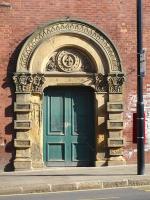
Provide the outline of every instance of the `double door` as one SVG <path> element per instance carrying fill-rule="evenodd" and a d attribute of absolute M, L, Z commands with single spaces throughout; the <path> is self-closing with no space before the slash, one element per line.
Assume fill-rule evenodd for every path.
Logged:
<path fill-rule="evenodd" d="M 44 95 L 44 146 L 44 160 L 47 166 L 92 166 L 94 162 L 95 158 L 95 149 L 94 112 L 94 99 L 93 92 L 89 88 L 81 87 L 52 87 L 45 90 Z"/>

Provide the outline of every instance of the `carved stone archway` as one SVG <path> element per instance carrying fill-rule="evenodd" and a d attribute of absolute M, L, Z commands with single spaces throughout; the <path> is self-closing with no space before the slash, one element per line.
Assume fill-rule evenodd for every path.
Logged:
<path fill-rule="evenodd" d="M 16 113 L 16 119 L 14 122 L 14 127 L 16 130 L 16 138 L 14 142 L 14 145 L 16 149 L 16 157 L 14 161 L 15 170 L 19 170 L 35 168 L 43 166 L 43 132 L 42 109 L 43 89 L 50 86 L 91 86 L 95 91 L 95 119 L 96 141 L 96 158 L 95 165 L 99 166 L 103 165 L 124 164 L 123 152 L 124 140 L 122 133 L 123 127 L 123 96 L 122 87 L 124 80 L 124 75 L 119 56 L 115 47 L 109 38 L 101 31 L 88 23 L 77 20 L 68 19 L 52 22 L 51 22 L 37 29 L 29 38 L 24 45 L 20 53 L 18 60 L 16 72 L 13 77 L 16 87 L 16 101 L 14 105 L 14 109 Z"/>

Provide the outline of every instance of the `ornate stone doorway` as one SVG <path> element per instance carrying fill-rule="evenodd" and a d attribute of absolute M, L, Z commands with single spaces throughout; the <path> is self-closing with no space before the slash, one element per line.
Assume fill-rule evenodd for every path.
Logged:
<path fill-rule="evenodd" d="M 107 36 L 95 27 L 87 23 L 76 20 L 69 19 L 49 23 L 38 29 L 31 35 L 24 45 L 20 53 L 18 60 L 16 72 L 13 78 L 16 85 L 16 100 L 15 105 L 16 119 L 14 122 L 14 127 L 16 130 L 16 138 L 14 142 L 14 145 L 16 149 L 16 158 L 14 161 L 15 170 L 20 170 L 41 167 L 44 165 L 43 158 L 43 89 L 52 86 L 78 86 L 83 87 L 87 86 L 93 88 L 95 92 L 95 101 L 94 105 L 95 113 L 95 130 L 96 156 L 95 165 L 99 166 L 103 165 L 124 164 L 123 153 L 124 140 L 122 132 L 123 128 L 123 118 L 122 114 L 123 110 L 123 96 L 122 87 L 124 80 L 124 74 L 121 65 L 119 56 L 116 49 L 113 44 Z"/>

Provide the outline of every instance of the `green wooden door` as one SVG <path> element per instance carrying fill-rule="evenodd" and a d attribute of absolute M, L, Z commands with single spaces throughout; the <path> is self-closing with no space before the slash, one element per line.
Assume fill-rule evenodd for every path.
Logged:
<path fill-rule="evenodd" d="M 92 166 L 94 162 L 95 158 L 95 152 L 94 119 L 94 100 L 92 91 L 88 88 L 70 87 L 60 87 L 62 88 L 53 87 L 46 90 L 44 94 L 44 146 L 44 160 L 47 166 Z"/>

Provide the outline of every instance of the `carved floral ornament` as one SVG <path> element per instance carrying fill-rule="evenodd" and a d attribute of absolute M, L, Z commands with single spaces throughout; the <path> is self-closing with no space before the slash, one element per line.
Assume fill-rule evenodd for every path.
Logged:
<path fill-rule="evenodd" d="M 29 64 L 34 51 L 39 45 L 42 41 L 52 37 L 55 35 L 64 34 L 62 33 L 69 34 L 77 34 L 85 38 L 89 41 L 89 38 L 94 43 L 99 46 L 99 47 L 105 54 L 110 64 L 110 72 L 121 72 L 121 68 L 120 59 L 117 52 L 115 48 L 109 39 L 100 31 L 96 28 L 87 23 L 78 21 L 76 20 L 62 20 L 47 25 L 44 27 L 40 28 L 30 37 L 29 38 L 25 44 L 21 52 L 19 57 L 17 67 L 18 65 L 18 70 L 16 71 L 24 71 L 24 69 L 29 69 Z M 61 52 L 59 56 L 60 56 L 60 60 L 61 60 L 63 56 L 63 67 L 62 65 L 61 67 L 62 61 L 60 65 L 58 62 L 58 64 L 61 69 L 66 71 L 69 70 L 70 65 L 72 65 L 72 69 L 75 70 L 78 65 L 79 67 L 79 63 L 77 61 L 77 57 L 75 63 L 74 58 L 71 53 L 64 52 L 67 53 L 67 57 L 64 56 L 63 52 Z M 68 58 L 68 63 L 64 61 L 67 61 Z"/>
<path fill-rule="evenodd" d="M 16 93 L 41 93 L 42 91 L 42 86 L 45 81 L 44 75 L 42 74 L 37 74 L 21 73 L 15 73 L 13 77 L 14 82 L 16 87 Z"/>
<path fill-rule="evenodd" d="M 112 74 L 107 77 L 107 78 L 109 89 L 109 93 L 122 93 L 122 86 L 125 80 L 125 78 L 123 74 Z"/>
<path fill-rule="evenodd" d="M 44 84 L 45 80 L 44 74 L 38 74 L 20 73 L 15 73 L 13 77 L 14 82 L 16 87 L 16 93 L 42 93 L 42 85 Z M 110 75 L 94 74 L 93 77 L 93 84 L 95 88 L 95 91 L 103 93 L 103 92 L 116 93 L 122 93 L 122 86 L 125 80 L 124 75 L 123 73 L 119 74 L 108 74 Z"/>
<path fill-rule="evenodd" d="M 93 79 L 94 81 L 95 89 L 97 92 L 101 92 L 118 93 L 122 93 L 122 87 L 125 80 L 124 74 L 122 73 L 118 74 L 112 74 L 106 75 L 98 74 L 94 74 L 94 79 Z"/>
<path fill-rule="evenodd" d="M 51 57 L 50 57 L 48 62 L 46 66 L 46 71 L 50 72 L 54 71 L 71 72 L 82 72 L 80 71 L 87 72 L 93 72 L 92 67 L 92 65 L 90 59 L 85 55 L 83 53 L 76 49 L 69 48 L 65 48 L 60 50 L 59 49 L 56 53 L 55 51 Z"/>

